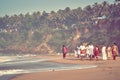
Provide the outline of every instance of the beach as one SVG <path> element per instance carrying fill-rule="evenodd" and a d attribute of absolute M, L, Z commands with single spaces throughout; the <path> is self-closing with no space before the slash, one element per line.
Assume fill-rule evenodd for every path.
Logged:
<path fill-rule="evenodd" d="M 100 59 L 99 61 L 93 60 L 92 61 L 86 60 L 81 61 L 81 60 L 77 58 L 73 58 L 73 56 L 69 56 L 65 59 L 60 58 L 62 57 L 61 55 L 57 56 L 53 55 L 51 56 L 47 55 L 49 56 L 44 56 L 46 59 L 47 57 L 52 59 L 50 60 L 52 62 L 62 63 L 69 64 L 73 64 L 88 65 L 96 65 L 98 66 L 94 68 L 80 69 L 64 70 L 57 71 L 55 70 L 43 72 L 36 72 L 24 74 L 19 75 L 11 79 L 12 80 L 120 80 L 120 76 L 119 78 L 120 72 L 120 57 L 116 57 L 118 58 L 116 60 L 112 60 L 112 58 L 108 60 L 104 60 L 104 61 Z M 55 58 L 57 59 L 53 59 L 51 58 Z"/>

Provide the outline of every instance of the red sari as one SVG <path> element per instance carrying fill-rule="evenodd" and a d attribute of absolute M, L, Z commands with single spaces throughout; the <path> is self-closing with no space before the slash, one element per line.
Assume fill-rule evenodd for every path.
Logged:
<path fill-rule="evenodd" d="M 63 55 L 63 59 L 67 58 L 66 57 L 67 51 L 68 53 L 68 48 L 64 46 L 62 49 Z"/>
<path fill-rule="evenodd" d="M 98 47 L 99 46 L 95 46 L 94 49 L 94 54 L 95 56 L 99 56 L 100 55 L 100 51 Z"/>

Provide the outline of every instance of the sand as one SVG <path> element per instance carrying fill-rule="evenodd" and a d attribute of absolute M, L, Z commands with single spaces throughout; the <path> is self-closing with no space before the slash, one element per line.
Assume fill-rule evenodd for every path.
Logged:
<path fill-rule="evenodd" d="M 62 60 L 61 55 L 57 56 L 51 55 L 53 56 L 44 56 L 49 58 L 53 59 L 52 58 L 54 59 L 50 61 L 61 63 L 79 64 L 82 65 L 83 63 L 83 65 L 87 64 L 88 66 L 88 64 L 97 65 L 97 67 L 95 68 L 84 69 L 68 70 L 56 71 L 40 72 L 36 72 L 32 73 L 24 74 L 17 76 L 10 80 L 120 80 L 120 57 L 117 57 L 117 60 L 112 60 L 112 58 L 108 60 L 104 61 L 100 59 L 99 61 L 93 60 L 92 61 L 86 60 L 81 61 L 80 59 L 74 58 L 74 56 L 70 56 L 65 59 L 63 59 Z"/>

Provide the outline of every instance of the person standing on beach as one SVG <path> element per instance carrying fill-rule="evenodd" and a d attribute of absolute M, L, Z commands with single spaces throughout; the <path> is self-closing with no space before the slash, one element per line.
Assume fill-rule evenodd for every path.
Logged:
<path fill-rule="evenodd" d="M 99 54 L 100 56 L 100 50 L 98 46 L 96 45 L 94 48 L 94 55 L 96 59 L 97 61 L 98 59 Z"/>
<path fill-rule="evenodd" d="M 111 58 L 112 56 L 112 47 L 109 45 L 108 44 L 107 50 L 107 54 L 108 58 Z"/>
<path fill-rule="evenodd" d="M 81 52 L 80 56 L 81 54 L 81 59 L 82 61 L 84 56 L 85 58 L 86 50 L 85 43 L 83 43 L 80 47 Z"/>
<path fill-rule="evenodd" d="M 89 51 L 89 57 L 91 61 L 92 59 L 94 54 L 93 50 L 94 52 L 94 47 L 91 42 L 89 46 L 88 45 Z"/>
<path fill-rule="evenodd" d="M 80 45 L 78 45 L 77 48 L 77 57 L 79 58 L 81 53 L 80 50 Z"/>
<path fill-rule="evenodd" d="M 87 44 L 86 49 L 86 57 L 89 58 L 90 54 L 89 44 Z"/>
<path fill-rule="evenodd" d="M 113 60 L 116 60 L 116 56 L 118 55 L 118 47 L 116 43 L 114 43 L 112 47 L 112 50 Z"/>
<path fill-rule="evenodd" d="M 77 52 L 77 48 L 75 48 L 74 51 L 74 56 L 77 57 L 78 56 Z"/>
<path fill-rule="evenodd" d="M 67 58 L 66 57 L 67 51 L 68 53 L 68 49 L 64 44 L 62 47 L 63 59 Z"/>
<path fill-rule="evenodd" d="M 102 58 L 103 60 L 107 60 L 106 46 L 104 45 L 103 44 L 102 51 Z"/>

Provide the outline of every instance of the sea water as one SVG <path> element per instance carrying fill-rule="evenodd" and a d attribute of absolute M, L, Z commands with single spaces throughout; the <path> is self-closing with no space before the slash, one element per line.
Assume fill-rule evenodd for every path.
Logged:
<path fill-rule="evenodd" d="M 12 56 L 8 55 L 10 56 L 6 55 L 8 56 L 4 55 L 5 56 L 1 55 L 0 58 L 4 57 L 8 58 L 8 60 L 1 62 L 0 63 L 0 80 L 8 80 L 13 76 L 17 75 L 18 74 L 28 73 L 37 72 L 53 71 L 66 70 L 71 70 L 78 69 L 93 68 L 98 66 L 95 65 L 88 65 L 72 64 L 66 64 L 53 62 L 49 62 L 49 59 L 45 58 L 31 58 L 23 56 L 24 57 L 16 56 Z"/>

